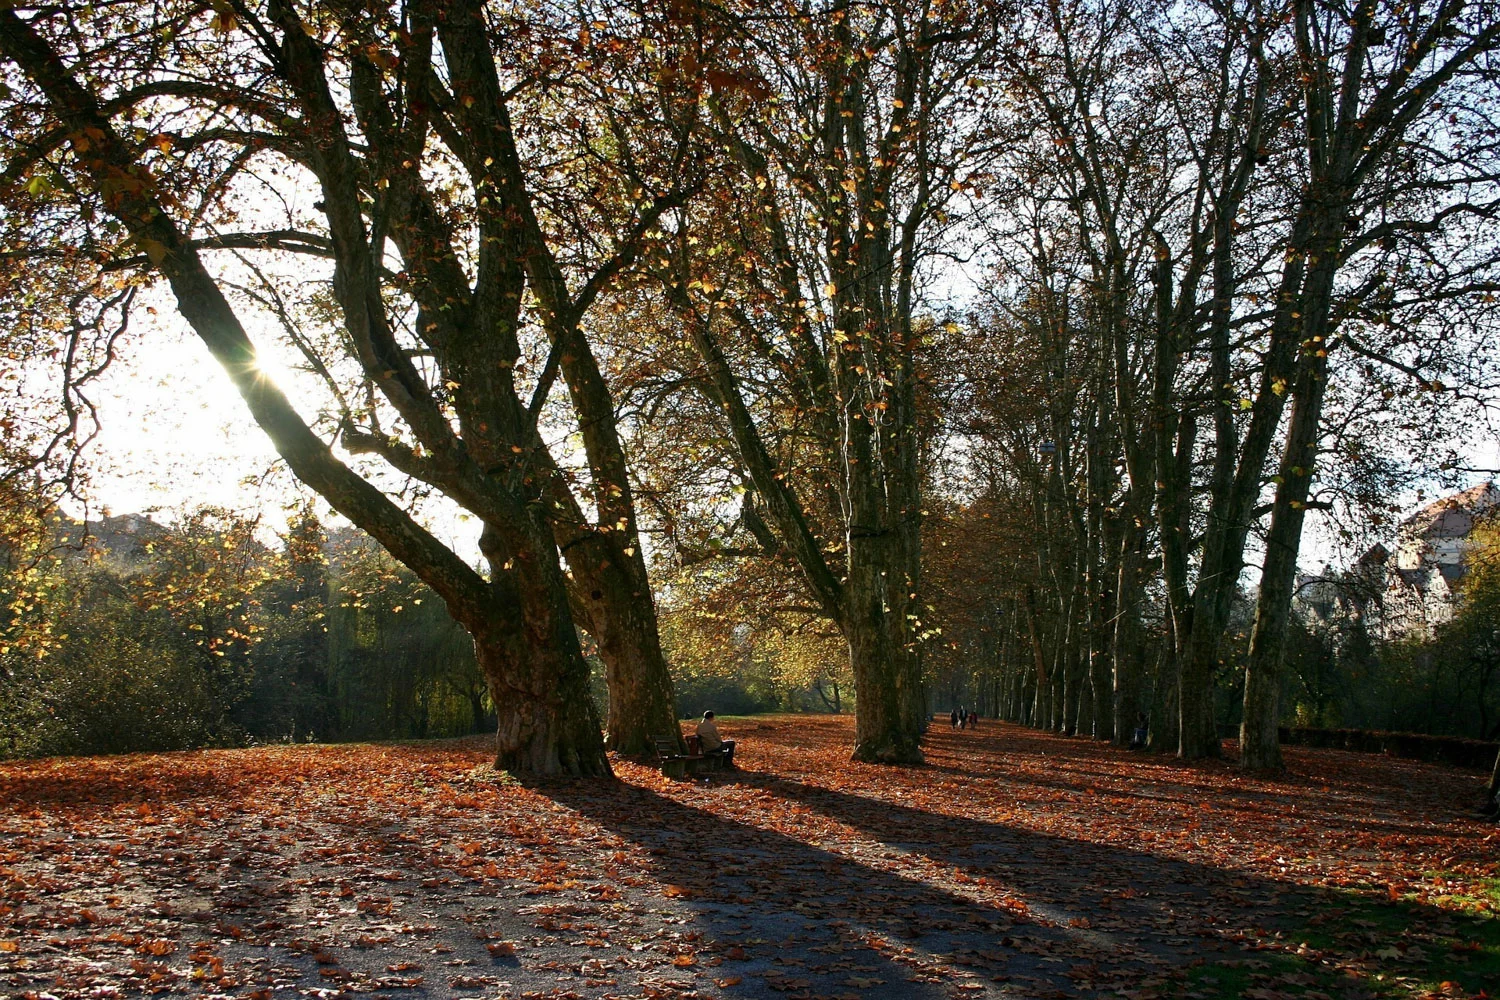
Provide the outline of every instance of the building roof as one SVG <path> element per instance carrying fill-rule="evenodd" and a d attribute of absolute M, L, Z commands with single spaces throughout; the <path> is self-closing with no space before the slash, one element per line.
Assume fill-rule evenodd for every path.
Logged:
<path fill-rule="evenodd" d="M 1455 532 L 1462 534 L 1467 532 L 1472 523 L 1472 517 L 1486 512 L 1500 505 L 1500 490 L 1493 482 L 1485 482 L 1447 497 L 1442 498 L 1419 509 L 1402 523 L 1402 531 L 1420 535 L 1442 530 L 1445 534 Z M 1455 513 L 1468 514 L 1468 518 L 1453 519 L 1448 516 Z M 1457 521 L 1467 522 L 1461 525 Z"/>

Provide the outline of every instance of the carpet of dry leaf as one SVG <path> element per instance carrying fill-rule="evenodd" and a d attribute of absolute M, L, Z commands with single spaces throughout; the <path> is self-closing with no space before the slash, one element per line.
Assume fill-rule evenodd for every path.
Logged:
<path fill-rule="evenodd" d="M 396 998 L 625 997 L 1170 997 L 1188 995 L 1194 965 L 1271 967 L 1259 959 L 1297 946 L 1277 929 L 1289 914 L 1317 915 L 1351 892 L 1437 899 L 1441 881 L 1495 877 L 1496 830 L 1465 815 L 1481 778 L 1439 765 L 1290 747 L 1290 774 L 1275 780 L 1240 775 L 1228 762 L 1189 764 L 997 723 L 958 733 L 942 722 L 926 740 L 927 767 L 889 768 L 848 762 L 853 722 L 846 717 L 780 716 L 730 721 L 722 727 L 739 741 L 739 772 L 677 782 L 640 763 L 617 761 L 618 782 L 517 783 L 491 770 L 486 740 L 259 748 L 0 764 L 0 996 L 51 999 L 183 995 L 270 1000 L 367 994 Z M 1305 956 L 1346 973 L 1349 998 L 1372 996 L 1368 954 Z M 1244 995 L 1297 996 L 1294 980 Z M 1480 996 L 1450 983 L 1444 996 Z"/>

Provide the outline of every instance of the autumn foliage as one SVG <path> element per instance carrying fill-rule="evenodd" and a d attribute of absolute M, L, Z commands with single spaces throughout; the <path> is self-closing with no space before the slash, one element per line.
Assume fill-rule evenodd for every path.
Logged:
<path fill-rule="evenodd" d="M 641 764 L 615 761 L 621 781 L 520 784 L 496 774 L 486 741 L 264 748 L 11 763 L 0 769 L 0 991 L 27 997 L 205 994 L 268 998 L 294 988 L 312 995 L 662 997 L 765 995 L 765 989 L 791 996 L 1350 996 L 1479 996 L 1500 958 L 1493 911 L 1494 831 L 1455 812 L 1472 776 L 1436 765 L 1288 747 L 1291 774 L 1275 783 L 1237 773 L 1229 762 L 1185 764 L 997 723 L 969 732 L 935 728 L 923 745 L 929 766 L 899 770 L 847 761 L 848 718 L 778 716 L 725 722 L 744 771 L 678 783 Z"/>

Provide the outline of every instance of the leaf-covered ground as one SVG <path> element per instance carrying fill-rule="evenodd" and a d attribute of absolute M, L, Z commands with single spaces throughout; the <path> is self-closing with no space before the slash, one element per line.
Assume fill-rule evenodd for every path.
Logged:
<path fill-rule="evenodd" d="M 14 763 L 0 769 L 0 997 L 105 997 L 155 994 L 271 998 L 372 994 L 394 997 L 1147 997 L 1352 998 L 1480 995 L 1500 980 L 1496 831 L 1465 816 L 1482 778 L 1435 765 L 1291 747 L 1291 775 L 1278 781 L 1241 777 L 1226 763 L 1192 765 L 993 723 L 973 733 L 934 727 L 925 768 L 895 769 L 849 763 L 851 719 L 783 716 L 728 721 L 743 771 L 675 783 L 649 767 L 618 761 L 619 782 L 517 784 L 493 773 L 483 739 L 399 745 L 307 746 Z"/>

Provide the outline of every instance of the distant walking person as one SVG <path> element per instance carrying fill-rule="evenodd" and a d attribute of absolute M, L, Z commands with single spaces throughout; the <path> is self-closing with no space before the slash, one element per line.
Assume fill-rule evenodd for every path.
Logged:
<path fill-rule="evenodd" d="M 976 729 L 979 719 L 977 712 L 971 710 L 968 715 L 968 725 L 971 730 Z"/>
<path fill-rule="evenodd" d="M 968 713 L 965 707 L 961 705 L 958 710 L 959 724 L 959 729 L 961 730 L 965 728 L 968 720 Z"/>
<path fill-rule="evenodd" d="M 702 722 L 696 727 L 696 734 L 699 738 L 702 751 L 706 756 L 711 755 L 723 756 L 726 769 L 734 770 L 733 756 L 735 741 L 722 739 L 715 722 L 715 712 L 705 711 Z"/>
<path fill-rule="evenodd" d="M 959 726 L 959 714 L 957 709 L 953 709 L 950 714 L 950 723 L 952 728 L 957 729 Z"/>

